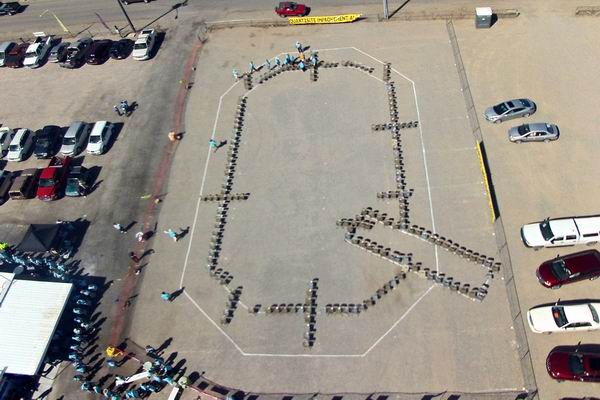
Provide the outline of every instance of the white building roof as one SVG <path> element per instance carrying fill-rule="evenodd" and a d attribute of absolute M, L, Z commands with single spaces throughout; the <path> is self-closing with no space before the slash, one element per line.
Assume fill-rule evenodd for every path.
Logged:
<path fill-rule="evenodd" d="M 72 288 L 72 284 L 14 279 L 14 274 L 0 273 L 0 369 L 7 367 L 6 373 L 28 375 L 35 375 L 42 363 Z"/>

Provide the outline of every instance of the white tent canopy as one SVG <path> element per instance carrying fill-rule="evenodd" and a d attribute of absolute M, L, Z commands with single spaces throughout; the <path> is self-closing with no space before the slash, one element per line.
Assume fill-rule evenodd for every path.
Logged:
<path fill-rule="evenodd" d="M 0 369 L 7 368 L 5 372 L 10 374 L 35 375 L 43 361 L 46 353 L 72 289 L 72 284 L 51 282 L 14 279 L 14 274 L 0 273 Z"/>

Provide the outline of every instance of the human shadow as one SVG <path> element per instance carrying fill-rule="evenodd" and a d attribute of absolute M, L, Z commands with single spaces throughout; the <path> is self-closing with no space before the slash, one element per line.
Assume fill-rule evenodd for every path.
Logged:
<path fill-rule="evenodd" d="M 185 287 L 182 287 L 177 290 L 171 293 L 171 296 L 170 301 L 172 301 L 174 300 L 181 295 L 184 291 Z"/>

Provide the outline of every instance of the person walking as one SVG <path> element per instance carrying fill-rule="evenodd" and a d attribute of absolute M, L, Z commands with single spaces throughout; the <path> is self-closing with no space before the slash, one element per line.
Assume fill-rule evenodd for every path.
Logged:
<path fill-rule="evenodd" d="M 179 235 L 173 229 L 169 228 L 169 229 L 164 231 L 165 235 L 166 233 L 168 237 L 169 235 L 169 238 L 173 239 L 173 241 L 177 242 L 179 238 Z"/>
<path fill-rule="evenodd" d="M 115 223 L 114 222 L 113 227 L 117 230 L 122 234 L 125 234 L 127 232 L 125 228 L 119 223 Z"/>
<path fill-rule="evenodd" d="M 140 258 L 134 253 L 136 252 L 131 251 L 129 254 L 130 259 L 136 264 L 140 262 Z"/>
<path fill-rule="evenodd" d="M 232 73 L 235 80 L 239 80 L 240 77 L 239 72 L 237 69 L 233 68 Z"/>
<path fill-rule="evenodd" d="M 217 141 L 212 138 L 209 141 L 209 146 L 213 151 L 214 154 L 218 149 L 219 145 L 218 145 Z"/>
<path fill-rule="evenodd" d="M 169 303 L 172 299 L 172 295 L 169 293 L 164 291 L 162 292 L 161 293 L 161 299 L 164 301 L 168 301 Z"/>

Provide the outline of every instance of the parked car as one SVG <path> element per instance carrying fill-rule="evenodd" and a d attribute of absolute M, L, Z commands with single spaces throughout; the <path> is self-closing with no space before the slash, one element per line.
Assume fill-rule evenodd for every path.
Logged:
<path fill-rule="evenodd" d="M 114 129 L 114 125 L 109 122 L 105 121 L 97 121 L 94 125 L 89 136 L 89 141 L 87 147 L 87 151 L 89 154 L 98 155 L 103 154 L 113 134 Z"/>
<path fill-rule="evenodd" d="M 26 156 L 31 148 L 33 144 L 33 135 L 29 129 L 19 129 L 15 134 L 10 144 L 7 159 L 10 161 L 22 161 Z"/>
<path fill-rule="evenodd" d="M 86 141 L 88 132 L 87 124 L 81 121 L 76 121 L 71 124 L 67 130 L 64 136 L 62 141 L 62 145 L 60 149 L 60 153 L 64 155 L 77 155 L 81 149 L 85 146 Z"/>
<path fill-rule="evenodd" d="M 592 244 L 597 243 L 600 239 L 600 216 L 586 216 L 588 217 L 565 218 L 552 219 L 548 218 L 543 221 L 524 225 L 521 229 L 521 237 L 525 246 L 537 249 L 544 247 L 550 247 L 565 246 L 581 244 Z"/>
<path fill-rule="evenodd" d="M 536 272 L 539 282 L 544 286 L 548 288 L 557 289 L 563 285 L 587 279 L 592 280 L 597 279 L 600 275 L 600 253 L 596 250 L 588 250 L 582 252 L 571 254 L 564 256 L 558 256 L 554 259 L 546 261 L 539 266 Z"/>
<path fill-rule="evenodd" d="M 134 46 L 132 54 L 134 59 L 140 61 L 149 59 L 153 48 L 155 44 L 156 40 L 156 33 L 154 29 L 146 29 L 141 31 L 136 40 Z"/>
<path fill-rule="evenodd" d="M 15 178 L 10 188 L 9 193 L 9 197 L 14 200 L 18 200 L 29 199 L 34 197 L 36 193 L 40 170 L 36 168 L 31 168 L 23 171 Z"/>
<path fill-rule="evenodd" d="M 15 45 L 6 56 L 4 65 L 8 67 L 14 68 L 18 68 L 22 67 L 25 56 L 29 43 L 26 42 Z"/>
<path fill-rule="evenodd" d="M 66 184 L 65 195 L 72 197 L 85 196 L 87 193 L 88 178 L 89 172 L 85 167 L 81 166 L 74 166 L 71 170 L 68 175 Z"/>
<path fill-rule="evenodd" d="M 36 142 L 34 149 L 34 153 L 37 158 L 47 158 L 52 156 L 56 154 L 58 148 L 61 142 L 60 127 L 53 125 L 48 125 L 37 131 L 35 136 Z"/>
<path fill-rule="evenodd" d="M 55 156 L 50 161 L 48 166 L 42 170 L 39 181 L 36 195 L 38 199 L 45 201 L 55 200 L 60 194 L 63 188 L 71 161 L 71 157 L 61 157 Z"/>
<path fill-rule="evenodd" d="M 71 44 L 67 50 L 67 55 L 65 61 L 59 64 L 61 67 L 70 68 L 76 68 L 82 65 L 85 61 L 88 52 L 91 45 L 93 41 L 91 38 L 87 37 L 79 39 Z"/>
<path fill-rule="evenodd" d="M 109 52 L 112 42 L 113 41 L 106 39 L 108 40 L 97 40 L 93 42 L 87 55 L 86 59 L 86 63 L 95 65 L 100 64 L 106 61 L 109 57 Z"/>
<path fill-rule="evenodd" d="M 113 42 L 109 51 L 110 57 L 114 59 L 123 59 L 127 57 L 131 53 L 132 47 L 132 41 L 128 39 L 121 39 L 121 40 Z"/>
<path fill-rule="evenodd" d="M 12 173 L 4 170 L 5 171 L 0 171 L 0 204 L 2 204 L 8 200 L 9 196 L 8 197 L 9 190 L 12 184 Z"/>
<path fill-rule="evenodd" d="M 0 152 L 1 150 L 0 158 L 3 158 L 8 152 L 10 144 L 15 134 L 13 130 L 7 127 L 1 127 L 0 130 Z"/>
<path fill-rule="evenodd" d="M 547 142 L 559 139 L 559 130 L 556 125 L 547 123 L 533 123 L 531 124 L 525 124 L 515 127 L 509 129 L 508 134 L 509 141 L 517 143 L 526 142 L 541 142 L 539 141 Z"/>
<path fill-rule="evenodd" d="M 507 120 L 520 117 L 527 117 L 536 112 L 536 104 L 532 101 L 528 99 L 516 99 L 500 103 L 485 110 L 484 115 L 485 119 L 491 122 L 498 123 Z"/>
<path fill-rule="evenodd" d="M 121 0 L 121 3 L 125 5 L 127 5 L 133 3 L 139 3 L 141 2 L 148 3 L 152 0 Z"/>
<path fill-rule="evenodd" d="M 0 67 L 4 67 L 5 65 L 5 61 L 7 57 L 9 52 L 16 46 L 16 43 L 8 41 L 6 42 L 2 42 L 0 45 Z"/>
<path fill-rule="evenodd" d="M 24 66 L 30 68 L 36 68 L 40 66 L 48 55 L 54 43 L 54 39 L 50 36 L 46 36 L 43 32 L 38 32 L 40 33 L 35 33 L 36 37 L 35 41 L 28 46 L 23 63 Z"/>
<path fill-rule="evenodd" d="M 310 8 L 303 4 L 292 2 L 280 2 L 278 6 L 275 8 L 275 12 L 281 17 L 292 17 L 305 16 L 309 14 Z"/>
<path fill-rule="evenodd" d="M 588 382 L 595 382 L 600 381 L 600 354 L 582 351 L 577 348 L 573 350 L 568 349 L 554 348 L 547 357 L 546 362 L 547 371 L 552 378 L 560 381 L 569 380 Z"/>
<path fill-rule="evenodd" d="M 547 333 L 577 331 L 588 331 L 600 329 L 600 320 L 598 314 L 600 311 L 600 303 L 595 303 L 583 302 L 583 303 L 559 305 L 558 303 L 550 306 L 540 306 L 530 309 L 527 314 L 527 319 L 531 330 L 536 333 Z"/>
<path fill-rule="evenodd" d="M 20 12 L 22 8 L 22 6 L 17 2 L 8 2 L 6 3 L 0 3 L 0 16 L 7 15 L 14 15 Z"/>
<path fill-rule="evenodd" d="M 64 62 L 66 58 L 67 54 L 68 47 L 70 46 L 70 42 L 61 42 L 53 47 L 50 51 L 49 57 L 48 61 L 52 63 Z"/>

